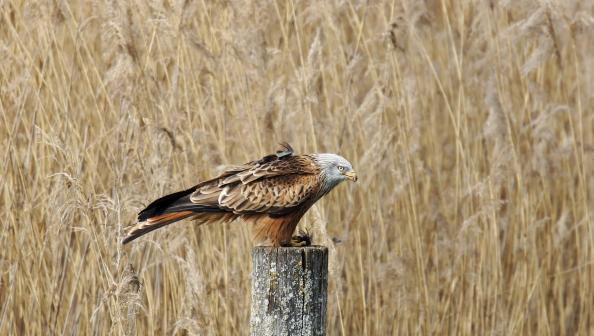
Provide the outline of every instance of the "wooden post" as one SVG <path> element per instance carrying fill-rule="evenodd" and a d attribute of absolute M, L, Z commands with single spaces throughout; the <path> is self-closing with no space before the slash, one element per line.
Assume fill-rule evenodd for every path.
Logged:
<path fill-rule="evenodd" d="M 328 251 L 326 247 L 317 246 L 307 247 L 254 247 L 253 253 L 252 293 L 251 314 L 251 336 L 306 335 L 326 335 L 327 282 L 328 278 Z"/>

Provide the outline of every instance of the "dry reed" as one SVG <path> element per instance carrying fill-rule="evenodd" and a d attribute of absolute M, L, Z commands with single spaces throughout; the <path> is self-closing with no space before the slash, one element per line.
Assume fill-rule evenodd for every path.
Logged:
<path fill-rule="evenodd" d="M 189 186 L 216 173 L 225 164 L 243 162 L 273 151 L 279 141 L 288 141 L 301 152 L 331 151 L 350 158 L 360 175 L 360 184 L 341 186 L 312 210 L 301 227 L 332 249 L 328 330 L 331 335 L 449 334 L 462 335 L 584 335 L 594 333 L 593 205 L 594 175 L 594 8 L 590 1 L 332 1 L 133 1 L 79 2 L 10 0 L 0 2 L 0 334 L 248 334 L 251 233 L 241 222 L 197 228 L 189 223 L 172 225 L 125 247 L 118 243 L 140 209 L 156 197 Z"/>

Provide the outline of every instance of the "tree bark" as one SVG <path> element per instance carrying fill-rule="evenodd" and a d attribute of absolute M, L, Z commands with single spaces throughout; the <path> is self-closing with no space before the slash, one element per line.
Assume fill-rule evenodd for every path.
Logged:
<path fill-rule="evenodd" d="M 293 335 L 326 335 L 327 282 L 328 278 L 328 251 L 326 247 L 317 246 L 307 247 L 254 247 L 253 253 L 252 294 L 251 317 L 251 335 L 264 336 Z"/>

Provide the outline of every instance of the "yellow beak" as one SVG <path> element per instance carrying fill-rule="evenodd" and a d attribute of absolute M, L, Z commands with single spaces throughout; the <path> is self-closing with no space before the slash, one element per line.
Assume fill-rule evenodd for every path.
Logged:
<path fill-rule="evenodd" d="M 358 178 L 356 172 L 353 170 L 350 171 L 343 174 L 350 180 L 356 182 Z"/>

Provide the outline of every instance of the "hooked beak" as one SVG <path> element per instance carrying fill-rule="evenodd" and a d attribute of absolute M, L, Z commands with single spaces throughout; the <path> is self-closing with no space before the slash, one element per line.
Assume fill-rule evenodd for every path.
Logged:
<path fill-rule="evenodd" d="M 344 172 L 344 176 L 348 177 L 346 178 L 354 182 L 356 182 L 358 178 L 356 172 L 353 170 L 350 171 L 345 173 Z"/>

